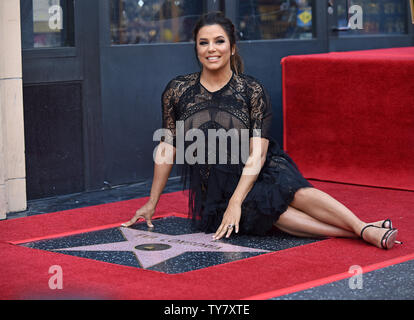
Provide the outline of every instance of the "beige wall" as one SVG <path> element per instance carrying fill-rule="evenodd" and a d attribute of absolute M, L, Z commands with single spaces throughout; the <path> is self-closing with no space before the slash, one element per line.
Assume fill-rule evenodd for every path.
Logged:
<path fill-rule="evenodd" d="M 0 219 L 5 219 L 8 212 L 13 212 L 26 210 L 27 205 L 26 200 L 26 192 L 24 138 L 23 103 L 22 88 L 21 41 L 20 24 L 20 1 L 12 0 L 0 0 Z"/>

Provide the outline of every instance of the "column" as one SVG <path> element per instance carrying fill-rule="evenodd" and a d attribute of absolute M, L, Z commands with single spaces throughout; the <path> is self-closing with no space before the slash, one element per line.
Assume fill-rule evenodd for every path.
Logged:
<path fill-rule="evenodd" d="M 20 1 L 14 0 L 1 0 L 0 3 L 0 219 L 5 219 L 8 212 L 13 212 L 27 210 L 26 188 L 25 157 L 23 105 L 22 80 L 21 38 L 20 23 Z"/>

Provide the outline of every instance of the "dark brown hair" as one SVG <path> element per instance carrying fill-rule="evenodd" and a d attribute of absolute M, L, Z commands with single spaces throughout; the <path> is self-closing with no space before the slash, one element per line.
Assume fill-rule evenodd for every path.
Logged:
<path fill-rule="evenodd" d="M 225 17 L 224 13 L 218 11 L 205 14 L 198 20 L 193 30 L 193 36 L 195 43 L 195 51 L 197 60 L 198 60 L 197 51 L 197 36 L 200 29 L 205 26 L 210 25 L 219 25 L 223 28 L 227 35 L 230 41 L 230 47 L 235 49 L 234 55 L 231 55 L 230 62 L 231 68 L 235 74 L 244 73 L 244 67 L 242 59 L 238 52 L 238 49 L 236 43 L 236 39 L 235 28 L 231 20 Z"/>

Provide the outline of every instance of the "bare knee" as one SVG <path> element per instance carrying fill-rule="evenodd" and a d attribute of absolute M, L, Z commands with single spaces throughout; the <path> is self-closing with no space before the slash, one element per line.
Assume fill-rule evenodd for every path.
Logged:
<path fill-rule="evenodd" d="M 294 205 L 294 203 L 304 203 L 302 202 L 310 199 L 310 198 L 314 193 L 316 189 L 311 187 L 305 187 L 298 189 L 295 193 L 294 198 L 292 202 L 293 207 Z"/>
<path fill-rule="evenodd" d="M 296 214 L 294 209 L 290 206 L 286 212 L 281 215 L 274 225 L 277 228 L 283 232 L 297 237 L 314 238 L 319 237 L 319 236 L 306 231 L 302 230 L 301 226 L 304 218 Z"/>

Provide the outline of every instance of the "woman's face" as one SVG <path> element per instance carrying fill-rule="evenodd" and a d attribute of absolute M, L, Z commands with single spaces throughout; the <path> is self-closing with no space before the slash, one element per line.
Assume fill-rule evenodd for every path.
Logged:
<path fill-rule="evenodd" d="M 233 51 L 231 47 L 230 41 L 224 29 L 219 25 L 209 25 L 207 26 L 201 27 L 197 35 L 197 44 L 196 44 L 198 59 L 205 69 L 215 71 L 228 68 L 230 71 L 230 59 Z"/>

